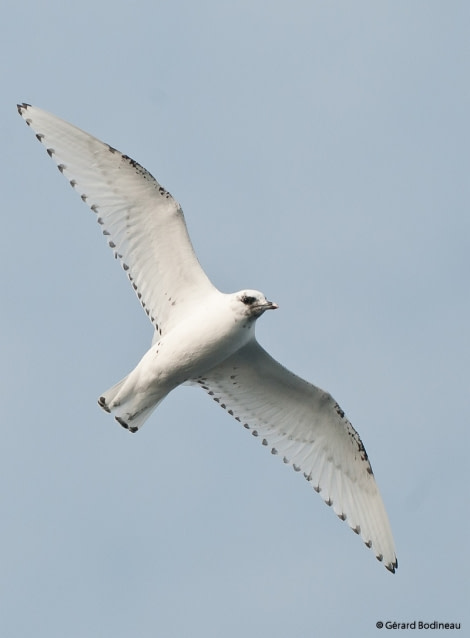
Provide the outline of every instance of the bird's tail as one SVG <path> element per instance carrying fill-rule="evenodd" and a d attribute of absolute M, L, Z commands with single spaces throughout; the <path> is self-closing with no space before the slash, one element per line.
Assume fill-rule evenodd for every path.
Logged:
<path fill-rule="evenodd" d="M 156 397 L 149 394 L 144 395 L 132 391 L 133 389 L 129 379 L 133 373 L 131 373 L 103 393 L 98 399 L 98 403 L 103 410 L 114 415 L 115 420 L 123 427 L 133 433 L 137 432 L 142 426 L 147 419 L 156 408 L 164 397 Z"/>

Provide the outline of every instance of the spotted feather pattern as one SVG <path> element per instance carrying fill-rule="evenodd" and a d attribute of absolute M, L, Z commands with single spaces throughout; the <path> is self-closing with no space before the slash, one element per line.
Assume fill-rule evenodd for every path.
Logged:
<path fill-rule="evenodd" d="M 146 169 L 133 159 L 72 125 L 42 110 L 27 104 L 20 104 L 18 108 L 19 113 L 36 133 L 36 137 L 45 147 L 48 155 L 55 161 L 60 172 L 93 212 L 116 259 L 120 261 L 143 308 L 159 334 L 164 333 L 186 316 L 191 305 L 203 294 L 215 289 L 200 266 L 188 236 L 182 209 L 166 189 L 162 187 Z"/>
<path fill-rule="evenodd" d="M 296 376 L 278 363 L 254 340 L 221 364 L 195 381 L 218 404 L 239 422 L 274 455 L 280 458 L 303 476 L 322 497 L 325 503 L 332 508 L 340 519 L 347 522 L 356 534 L 360 534 L 367 547 L 372 548 L 378 560 L 383 561 L 388 570 L 394 572 L 397 566 L 393 540 L 387 516 L 365 448 L 358 434 L 331 395 Z"/>

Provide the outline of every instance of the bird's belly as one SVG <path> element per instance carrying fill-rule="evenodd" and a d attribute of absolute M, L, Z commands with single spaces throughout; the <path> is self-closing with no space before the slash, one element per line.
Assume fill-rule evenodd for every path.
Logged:
<path fill-rule="evenodd" d="M 186 329 L 182 328 L 169 333 L 152 345 L 141 361 L 142 370 L 147 381 L 151 380 L 151 384 L 165 385 L 169 391 L 189 379 L 197 378 L 220 363 L 248 342 L 252 334 L 249 328 L 243 328 L 233 323 L 228 326 L 218 326 L 210 331 L 206 328 L 201 329 L 193 324 Z"/>

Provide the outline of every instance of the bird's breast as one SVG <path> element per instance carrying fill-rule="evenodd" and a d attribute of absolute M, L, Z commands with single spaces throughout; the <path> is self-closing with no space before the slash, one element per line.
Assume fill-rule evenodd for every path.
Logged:
<path fill-rule="evenodd" d="M 253 334 L 253 325 L 245 322 L 236 321 L 232 313 L 224 312 L 214 313 L 201 311 L 196 313 L 184 320 L 152 346 L 154 363 L 158 367 L 160 374 L 168 378 L 173 383 L 178 384 L 188 379 L 198 377 L 220 363 L 247 343 Z"/>

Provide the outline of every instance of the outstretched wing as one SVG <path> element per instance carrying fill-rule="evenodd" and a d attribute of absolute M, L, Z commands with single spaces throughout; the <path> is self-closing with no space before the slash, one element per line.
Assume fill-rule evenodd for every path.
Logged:
<path fill-rule="evenodd" d="M 341 519 L 346 521 L 390 571 L 394 572 L 397 566 L 394 544 L 388 518 L 365 449 L 359 436 L 331 395 L 296 376 L 278 363 L 254 339 L 240 350 L 196 381 L 218 403 L 239 421 L 275 455 L 279 455 L 285 463 L 291 464 L 295 471 L 302 471 L 304 476 Z"/>
<path fill-rule="evenodd" d="M 165 189 L 140 165 L 134 160 L 72 125 L 42 110 L 27 104 L 18 105 L 19 113 L 36 133 L 36 137 L 46 148 L 49 155 L 57 164 L 59 169 L 95 214 L 109 245 L 125 270 L 147 315 L 160 333 L 167 331 L 188 313 L 188 308 L 214 289 L 198 262 L 189 238 L 181 207 Z"/>

